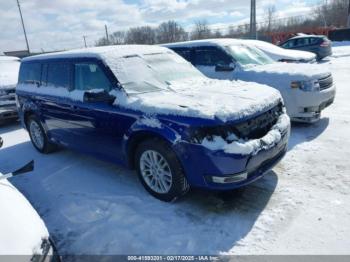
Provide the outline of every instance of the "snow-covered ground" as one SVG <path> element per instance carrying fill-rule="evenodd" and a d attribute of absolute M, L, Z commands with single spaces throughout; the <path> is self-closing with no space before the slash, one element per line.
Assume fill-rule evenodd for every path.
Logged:
<path fill-rule="evenodd" d="M 134 172 L 65 149 L 50 155 L 41 155 L 35 151 L 26 132 L 18 125 L 0 127 L 0 133 L 4 140 L 4 146 L 0 151 L 0 167 L 3 172 L 11 170 L 31 159 L 36 160 L 36 169 L 33 173 L 13 178 L 11 182 L 26 196 L 42 217 L 61 254 L 216 254 L 223 253 L 246 254 L 350 254 L 350 138 L 350 92 L 349 88 L 350 76 L 350 46 L 334 47 L 334 57 L 324 62 L 330 66 L 338 89 L 335 103 L 323 112 L 321 121 L 313 125 L 293 125 L 288 153 L 281 163 L 262 179 L 247 187 L 243 194 L 194 191 L 176 203 L 163 203 L 152 197 L 142 188 Z"/>

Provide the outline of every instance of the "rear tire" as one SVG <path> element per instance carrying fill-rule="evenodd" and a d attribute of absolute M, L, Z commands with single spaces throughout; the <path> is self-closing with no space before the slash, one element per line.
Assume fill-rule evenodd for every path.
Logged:
<path fill-rule="evenodd" d="M 144 187 L 151 195 L 160 200 L 167 202 L 175 201 L 178 198 L 186 193 L 190 187 L 187 181 L 181 165 L 175 153 L 167 143 L 160 139 L 151 139 L 143 142 L 139 145 L 136 151 L 135 162 L 137 169 L 139 179 Z"/>
<path fill-rule="evenodd" d="M 26 122 L 26 124 L 30 137 L 31 141 L 33 145 L 36 149 L 38 151 L 41 153 L 47 154 L 52 152 L 56 150 L 57 146 L 49 141 L 47 134 L 40 121 L 36 116 L 32 115 L 30 116 L 29 116 Z"/>

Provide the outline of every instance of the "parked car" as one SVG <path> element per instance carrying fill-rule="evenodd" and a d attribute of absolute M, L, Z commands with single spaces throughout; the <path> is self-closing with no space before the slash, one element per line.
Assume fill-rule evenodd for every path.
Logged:
<path fill-rule="evenodd" d="M 316 55 L 313 53 L 305 51 L 293 50 L 288 50 L 268 42 L 257 40 L 250 40 L 246 39 L 248 40 L 236 40 L 238 41 L 242 41 L 242 44 L 245 44 L 249 46 L 253 46 L 261 50 L 262 51 L 274 60 L 278 62 L 282 62 L 303 63 L 315 63 L 316 61 Z"/>
<path fill-rule="evenodd" d="M 285 113 L 281 96 L 276 90 L 253 83 L 210 80 L 205 77 L 189 63 L 169 49 L 156 46 L 127 46 L 102 47 L 35 56 L 23 59 L 20 70 L 19 81 L 17 88 L 18 108 L 23 125 L 29 132 L 32 143 L 39 152 L 46 153 L 53 151 L 56 145 L 61 145 L 94 155 L 99 158 L 137 169 L 141 183 L 150 194 L 164 201 L 171 201 L 187 192 L 190 186 L 222 190 L 229 190 L 246 185 L 261 177 L 285 155 L 290 129 L 289 118 Z"/>
<path fill-rule="evenodd" d="M 0 124 L 6 121 L 13 120 L 18 118 L 15 101 L 15 89 L 17 82 L 20 63 L 20 59 L 16 57 L 4 56 L 0 56 Z"/>
<path fill-rule="evenodd" d="M 59 257 L 54 254 L 52 245 L 49 239 L 49 233 L 44 223 L 36 211 L 24 196 L 6 179 L 2 179 L 3 175 L 0 171 L 0 208 L 1 212 L 0 221 L 0 256 L 7 256 L 12 255 L 22 256 L 21 261 L 59 261 Z M 2 138 L 0 136 L 0 147 L 2 146 L 3 142 Z"/>
<path fill-rule="evenodd" d="M 332 44 L 330 40 L 325 36 L 321 35 L 299 35 L 289 39 L 284 42 L 281 43 L 280 46 L 286 49 L 292 49 L 297 50 L 308 51 L 313 53 L 317 55 L 317 60 L 321 60 L 326 57 L 332 55 Z"/>
<path fill-rule="evenodd" d="M 285 63 L 276 62 L 258 49 L 250 45 L 242 44 L 233 39 L 211 39 L 169 44 L 163 45 L 178 53 L 198 68 L 202 73 L 211 78 L 220 79 L 252 81 L 273 87 L 280 91 L 284 100 L 289 115 L 293 121 L 312 123 L 320 119 L 321 111 L 328 106 L 333 103 L 336 91 L 331 73 L 321 65 Z"/>

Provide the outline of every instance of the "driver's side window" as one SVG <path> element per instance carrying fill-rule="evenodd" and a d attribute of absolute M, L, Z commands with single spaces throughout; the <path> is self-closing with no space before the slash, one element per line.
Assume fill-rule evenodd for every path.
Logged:
<path fill-rule="evenodd" d="M 75 78 L 74 82 L 74 86 L 75 90 L 86 90 L 99 89 L 103 89 L 106 91 L 110 91 L 111 89 L 111 83 L 108 78 L 105 74 L 103 70 L 95 63 L 86 62 L 82 63 L 76 63 L 74 66 Z"/>
<path fill-rule="evenodd" d="M 200 48 L 196 48 L 195 53 L 196 51 L 196 59 L 195 64 L 201 66 L 210 66 L 225 65 L 229 65 L 232 61 L 228 55 L 224 51 L 219 49 L 215 47 L 198 47 Z"/>

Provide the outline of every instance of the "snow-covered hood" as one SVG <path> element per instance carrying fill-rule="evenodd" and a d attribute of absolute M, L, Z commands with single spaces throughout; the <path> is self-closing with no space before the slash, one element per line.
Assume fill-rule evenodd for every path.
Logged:
<path fill-rule="evenodd" d="M 222 121 L 231 121 L 250 116 L 257 113 L 266 111 L 281 101 L 280 93 L 276 90 L 267 86 L 249 82 L 237 81 L 223 81 L 201 78 L 199 79 L 193 79 L 185 81 L 170 83 L 169 90 L 139 94 L 127 95 L 118 91 L 114 91 L 117 98 L 116 104 L 123 107 L 141 111 L 147 114 L 177 115 L 210 119 L 218 119 Z"/>
<path fill-rule="evenodd" d="M 0 221 L 0 255 L 27 255 L 42 254 L 41 246 L 43 239 L 48 239 L 49 235 L 46 226 L 32 206 L 27 200 L 11 183 L 6 180 L 0 180 L 0 208 L 1 212 Z"/>
<path fill-rule="evenodd" d="M 315 64 L 303 64 L 285 63 L 277 62 L 266 65 L 256 66 L 245 70 L 247 73 L 252 72 L 260 74 L 269 75 L 276 78 L 277 81 L 277 77 L 283 79 L 287 78 L 293 81 L 311 80 L 315 80 L 329 76 L 332 73 L 328 69 L 323 66 Z"/>
<path fill-rule="evenodd" d="M 316 55 L 313 53 L 305 51 L 295 50 L 289 50 L 280 48 L 284 51 L 279 54 L 275 54 L 278 55 L 282 56 L 280 57 L 282 58 L 294 60 L 298 60 L 311 61 L 315 59 L 316 59 Z"/>

